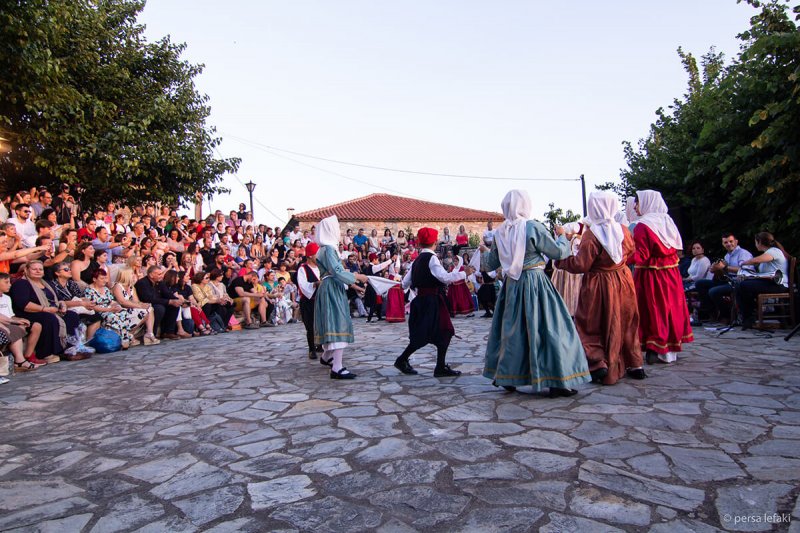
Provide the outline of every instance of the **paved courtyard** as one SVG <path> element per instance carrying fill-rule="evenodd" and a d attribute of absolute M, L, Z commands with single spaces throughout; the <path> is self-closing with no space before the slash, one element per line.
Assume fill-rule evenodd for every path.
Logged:
<path fill-rule="evenodd" d="M 433 349 L 422 350 L 412 361 L 422 375 L 402 376 L 391 365 L 406 338 L 406 324 L 356 324 L 356 343 L 345 361 L 360 377 L 352 382 L 329 380 L 326 368 L 306 358 L 301 324 L 162 344 L 20 374 L 0 389 L 0 530 L 41 531 L 380 531 L 639 531 L 800 530 L 800 336 L 790 342 L 734 331 L 718 339 L 701 330 L 686 356 L 672 367 L 649 367 L 650 378 L 642 382 L 624 380 L 614 387 L 587 386 L 576 397 L 553 400 L 534 394 L 509 393 L 493 387 L 479 375 L 488 320 L 459 318 L 449 360 L 466 374 L 456 379 L 433 379 Z"/>

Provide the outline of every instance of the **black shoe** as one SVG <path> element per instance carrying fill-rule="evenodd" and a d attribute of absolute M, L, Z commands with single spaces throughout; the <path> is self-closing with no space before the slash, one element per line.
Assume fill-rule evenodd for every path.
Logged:
<path fill-rule="evenodd" d="M 604 379 L 608 376 L 608 370 L 605 368 L 600 368 L 600 369 L 590 372 L 591 376 L 591 382 L 593 383 L 602 384 Z"/>
<path fill-rule="evenodd" d="M 332 359 L 324 359 L 324 357 L 320 356 L 319 359 L 320 363 L 325 366 L 332 367 L 333 361 L 332 363 Z"/>
<path fill-rule="evenodd" d="M 433 375 L 438 378 L 441 377 L 453 377 L 461 375 L 461 371 L 454 370 L 448 365 L 444 365 L 444 368 L 436 368 Z"/>
<path fill-rule="evenodd" d="M 315 351 L 318 353 L 320 353 L 324 352 L 323 346 L 319 345 L 315 347 Z"/>
<path fill-rule="evenodd" d="M 337 372 L 330 370 L 330 379 L 350 380 L 356 378 L 356 374 L 351 373 L 344 367 Z"/>
<path fill-rule="evenodd" d="M 577 394 L 578 391 L 574 389 L 555 387 L 549 387 L 549 398 L 569 397 Z"/>
<path fill-rule="evenodd" d="M 383 321 L 384 319 L 384 318 L 379 316 L 377 319 L 377 321 Z"/>
<path fill-rule="evenodd" d="M 633 379 L 642 380 L 648 377 L 643 368 L 638 368 L 636 369 L 627 369 L 627 375 Z"/>
<path fill-rule="evenodd" d="M 742 330 L 752 329 L 754 325 L 754 320 L 752 319 L 743 319 L 741 325 Z"/>
<path fill-rule="evenodd" d="M 481 318 L 489 318 L 493 317 L 493 314 L 487 311 L 487 312 L 482 315 L 481 314 Z"/>
<path fill-rule="evenodd" d="M 657 363 L 660 361 L 657 354 L 653 351 L 651 350 L 647 350 L 646 355 L 646 362 L 649 366 L 650 365 Z"/>
<path fill-rule="evenodd" d="M 308 354 L 308 358 L 312 360 L 317 359 L 317 355 L 315 351 L 309 351 Z"/>
<path fill-rule="evenodd" d="M 506 385 L 502 385 L 502 388 L 509 392 L 514 392 L 517 390 L 516 386 Z M 495 382 L 497 381 L 492 381 L 492 385 L 496 387 L 500 386 Z"/>
<path fill-rule="evenodd" d="M 410 364 L 409 362 L 405 360 L 397 359 L 394 364 L 394 367 L 404 374 L 411 375 L 417 375 L 418 373 Z"/>

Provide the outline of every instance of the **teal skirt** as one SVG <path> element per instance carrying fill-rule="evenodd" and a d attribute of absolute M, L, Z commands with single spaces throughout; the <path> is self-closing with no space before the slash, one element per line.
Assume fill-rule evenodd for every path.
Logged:
<path fill-rule="evenodd" d="M 331 277 L 323 279 L 316 293 L 314 315 L 314 343 L 318 345 L 339 342 L 354 343 L 353 329 L 346 289 L 342 283 Z"/>
<path fill-rule="evenodd" d="M 498 297 L 486 351 L 484 377 L 495 381 L 497 385 L 520 386 L 532 385 L 537 391 L 549 387 L 570 388 L 591 381 L 586 356 L 573 322 L 563 301 L 542 269 L 523 270 L 519 281 L 507 278 Z"/>

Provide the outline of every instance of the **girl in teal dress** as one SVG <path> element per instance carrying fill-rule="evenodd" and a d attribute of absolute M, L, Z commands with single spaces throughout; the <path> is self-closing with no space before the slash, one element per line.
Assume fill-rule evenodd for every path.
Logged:
<path fill-rule="evenodd" d="M 531 385 L 538 391 L 548 386 L 551 397 L 570 396 L 578 392 L 571 388 L 591 380 L 584 350 L 566 306 L 543 270 L 547 259 L 565 259 L 571 255 L 570 244 L 559 227 L 559 237 L 554 240 L 545 226 L 538 222 L 530 220 L 530 200 L 526 191 L 511 190 L 501 203 L 506 221 L 497 230 L 492 248 L 482 259 L 482 271 L 492 271 L 501 266 L 507 278 L 498 296 L 486 351 L 484 377 L 492 379 L 494 384 L 513 391 L 519 386 Z"/>
<path fill-rule="evenodd" d="M 351 273 L 343 268 L 338 253 L 338 245 L 340 237 L 340 229 L 337 217 L 335 215 L 322 220 L 317 228 L 319 250 L 317 254 L 317 262 L 320 272 L 320 284 L 316 293 L 314 313 L 314 343 L 323 347 L 324 352 L 320 360 L 322 364 L 331 366 L 330 379 L 353 379 L 357 376 L 349 371 L 342 365 L 343 353 L 348 344 L 354 342 L 353 329 L 347 294 L 347 286 L 353 285 L 357 281 L 366 282 L 368 277 L 359 273 Z"/>

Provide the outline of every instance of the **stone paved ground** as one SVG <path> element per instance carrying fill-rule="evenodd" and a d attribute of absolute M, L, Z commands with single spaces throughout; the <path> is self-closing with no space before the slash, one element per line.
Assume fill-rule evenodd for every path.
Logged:
<path fill-rule="evenodd" d="M 330 381 L 324 367 L 305 358 L 301 325 L 167 343 L 21 374 L 0 389 L 0 530 L 41 531 L 362 531 L 629 531 L 800 530 L 800 337 L 789 343 L 735 332 L 718 340 L 701 331 L 688 356 L 670 368 L 652 368 L 646 382 L 626 380 L 611 388 L 589 386 L 574 398 L 553 400 L 534 394 L 508 393 L 490 386 L 479 374 L 488 321 L 477 318 L 459 320 L 450 359 L 467 375 L 441 381 L 431 377 L 433 353 L 428 349 L 414 358 L 422 376 L 400 376 L 390 365 L 404 343 L 406 325 L 356 325 L 357 342 L 347 361 L 361 376 L 354 382 Z"/>

